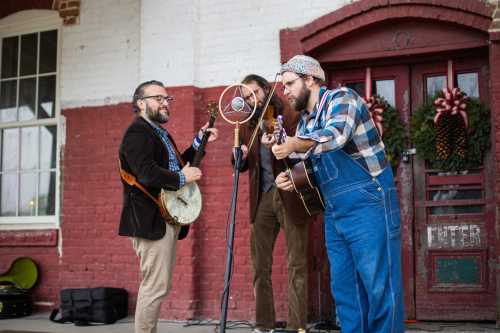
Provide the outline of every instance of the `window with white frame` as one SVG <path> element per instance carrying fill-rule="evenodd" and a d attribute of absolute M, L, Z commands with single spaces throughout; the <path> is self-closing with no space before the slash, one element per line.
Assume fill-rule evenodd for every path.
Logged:
<path fill-rule="evenodd" d="M 41 29 L 35 26 L 27 27 L 24 23 L 22 32 L 14 33 L 0 33 L 0 225 L 5 224 L 57 224 L 59 187 L 58 182 L 59 169 L 58 164 L 58 132 L 59 110 L 57 98 L 58 77 L 59 31 L 57 26 L 48 29 L 45 24 Z"/>

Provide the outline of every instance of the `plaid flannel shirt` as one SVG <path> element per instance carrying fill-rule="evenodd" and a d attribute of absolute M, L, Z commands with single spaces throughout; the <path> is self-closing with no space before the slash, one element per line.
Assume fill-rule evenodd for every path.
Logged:
<path fill-rule="evenodd" d="M 333 90 L 328 90 L 322 86 L 319 96 L 319 101 L 312 113 L 303 112 L 296 131 L 296 137 L 313 140 L 317 143 L 305 153 L 297 153 L 295 157 L 306 159 L 312 154 L 319 154 L 342 149 L 347 153 L 373 176 L 379 175 L 387 165 L 385 154 L 384 145 L 363 99 L 354 91 L 348 88 L 344 87 Z M 319 104 L 322 104 L 322 109 L 318 110 Z"/>

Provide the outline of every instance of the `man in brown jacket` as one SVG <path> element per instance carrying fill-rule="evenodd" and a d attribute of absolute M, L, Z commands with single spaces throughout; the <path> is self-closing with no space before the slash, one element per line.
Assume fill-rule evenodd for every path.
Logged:
<path fill-rule="evenodd" d="M 243 79 L 242 83 L 248 86 L 255 93 L 256 101 L 250 91 L 242 90 L 244 101 L 252 107 L 257 103 L 257 111 L 253 118 L 242 126 L 241 135 L 243 158 L 241 171 L 249 170 L 250 182 L 251 242 L 251 255 L 253 271 L 253 283 L 256 300 L 256 322 L 254 333 L 267 332 L 275 328 L 275 315 L 271 274 L 273 259 L 273 250 L 278 233 L 282 229 L 285 234 L 287 253 L 288 275 L 288 314 L 287 329 L 305 328 L 307 317 L 307 265 L 309 226 L 311 219 L 303 207 L 302 203 L 295 193 L 278 190 L 275 184 L 275 177 L 285 169 L 284 163 L 275 159 L 269 147 L 265 144 L 268 140 L 267 135 L 273 131 L 272 119 L 281 113 L 284 118 L 284 125 L 287 133 L 293 134 L 298 120 L 297 113 L 284 106 L 282 100 L 274 94 L 268 107 L 269 117 L 266 116 L 255 141 L 249 151 L 247 146 L 265 102 L 271 89 L 269 82 L 260 76 L 251 73 Z"/>

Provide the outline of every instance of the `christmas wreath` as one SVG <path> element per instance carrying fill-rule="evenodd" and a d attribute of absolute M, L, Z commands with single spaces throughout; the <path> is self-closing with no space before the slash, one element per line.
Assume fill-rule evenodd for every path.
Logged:
<path fill-rule="evenodd" d="M 383 142 L 385 146 L 387 160 L 389 161 L 393 170 L 397 170 L 398 165 L 405 147 L 406 139 L 405 126 L 401 119 L 399 112 L 393 107 L 382 97 L 378 95 L 373 95 L 368 99 L 367 104 L 368 108 L 378 130 L 382 137 Z"/>
<path fill-rule="evenodd" d="M 418 108 L 412 117 L 410 131 L 412 140 L 416 149 L 416 153 L 419 158 L 426 161 L 430 168 L 448 171 L 460 171 L 478 167 L 482 164 L 485 152 L 490 148 L 490 112 L 488 107 L 475 98 L 468 98 L 456 88 L 452 90 L 446 90 L 438 94 Z"/>

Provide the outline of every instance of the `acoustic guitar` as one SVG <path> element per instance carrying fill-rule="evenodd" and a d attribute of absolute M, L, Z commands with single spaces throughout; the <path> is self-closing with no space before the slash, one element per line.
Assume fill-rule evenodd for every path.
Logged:
<path fill-rule="evenodd" d="M 289 177 L 292 182 L 295 191 L 301 200 L 307 213 L 312 216 L 324 211 L 325 207 L 321 192 L 317 186 L 311 161 L 308 159 L 294 163 L 287 157 L 284 161 Z M 286 135 L 283 125 L 283 118 L 281 114 L 277 118 L 275 136 L 277 144 L 281 144 L 285 141 Z"/>

